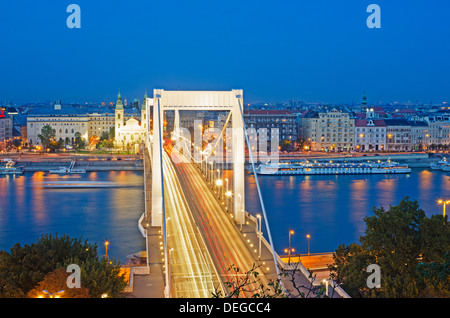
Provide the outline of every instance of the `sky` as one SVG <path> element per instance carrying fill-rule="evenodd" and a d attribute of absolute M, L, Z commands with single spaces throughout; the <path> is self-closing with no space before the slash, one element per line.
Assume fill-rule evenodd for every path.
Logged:
<path fill-rule="evenodd" d="M 245 102 L 284 102 L 291 99 L 319 103 L 359 103 L 365 90 L 370 105 L 388 102 L 435 103 L 450 102 L 450 0 L 424 0 L 282 0 L 278 1 L 256 0 L 69 0 L 0 0 L 0 102 L 9 101 L 19 103 L 61 100 L 65 103 L 115 101 L 119 88 L 123 97 L 130 101 L 135 98 L 142 99 L 146 89 L 150 96 L 155 88 L 170 90 L 220 90 L 243 89 Z M 378 4 L 381 10 L 381 28 L 368 28 L 366 21 L 371 13 L 366 12 L 368 4 Z M 80 6 L 81 29 L 68 28 L 66 21 L 70 14 L 66 8 L 73 3 Z"/>

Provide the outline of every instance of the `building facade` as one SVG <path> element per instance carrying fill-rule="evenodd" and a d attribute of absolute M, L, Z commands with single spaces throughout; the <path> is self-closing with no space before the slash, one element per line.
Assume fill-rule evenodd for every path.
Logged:
<path fill-rule="evenodd" d="M 408 151 L 412 150 L 411 135 L 411 124 L 405 119 L 385 119 L 386 127 L 386 151 Z"/>
<path fill-rule="evenodd" d="M 278 128 L 279 132 L 279 141 L 285 140 L 296 141 L 298 136 L 298 130 L 297 115 L 289 111 L 285 110 L 244 110 L 244 120 L 247 128 L 254 128 L 258 132 L 260 128 L 267 129 L 267 137 L 269 141 L 271 137 L 271 128 Z"/>
<path fill-rule="evenodd" d="M 386 123 L 380 119 L 376 119 L 376 115 L 373 108 L 366 108 L 366 119 L 355 119 L 355 131 L 354 135 L 355 141 L 355 150 L 363 152 L 378 151 L 382 151 L 386 149 Z"/>
<path fill-rule="evenodd" d="M 141 108 L 139 116 L 136 116 L 136 114 L 126 114 L 124 110 L 124 106 L 122 102 L 120 91 L 119 91 L 116 104 L 115 111 L 115 137 L 114 144 L 115 142 L 115 147 L 124 150 L 129 149 L 130 147 L 134 148 L 136 144 L 139 144 L 145 141 L 145 136 L 147 129 L 146 125 L 147 119 L 146 106 L 147 96 L 145 93 L 144 101 Z"/>
<path fill-rule="evenodd" d="M 300 125 L 301 137 L 305 142 L 306 147 L 314 151 L 352 151 L 355 147 L 354 134 L 355 124 L 355 120 L 352 116 L 351 113 L 338 110 L 337 108 L 334 108 L 329 111 L 313 112 L 309 112 L 299 119 L 301 121 Z"/>

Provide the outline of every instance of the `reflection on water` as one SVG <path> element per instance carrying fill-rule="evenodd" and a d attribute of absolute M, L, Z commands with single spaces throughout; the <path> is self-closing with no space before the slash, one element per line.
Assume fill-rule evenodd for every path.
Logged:
<path fill-rule="evenodd" d="M 144 209 L 143 176 L 141 172 L 124 171 L 118 172 L 94 172 L 77 175 L 60 175 L 41 172 L 29 173 L 19 176 L 0 176 L 0 250 L 9 250 L 15 243 L 28 244 L 36 241 L 41 234 L 50 233 L 68 234 L 73 237 L 81 237 L 99 245 L 99 255 L 104 254 L 103 242 L 107 237 L 111 244 L 108 248 L 108 254 L 123 262 L 128 255 L 145 249 L 144 241 L 137 228 L 137 222 Z M 119 183 L 120 187 L 98 187 L 76 188 L 72 183 L 88 185 L 92 182 L 98 182 Z M 47 188 L 42 185 L 46 183 L 53 184 L 70 184 L 68 187 L 58 188 Z"/>
<path fill-rule="evenodd" d="M 9 175 L 0 177 L 0 250 L 9 250 L 15 243 L 26 244 L 32 243 L 44 233 L 54 233 L 67 234 L 73 237 L 82 237 L 98 244 L 100 254 L 104 253 L 103 243 L 106 238 L 110 241 L 109 254 L 122 261 L 128 255 L 145 249 L 145 243 L 137 228 L 137 222 L 144 209 L 143 176 L 142 172 L 112 171 L 90 173 L 79 175 L 61 175 L 38 172 L 17 176 Z M 437 205 L 437 200 L 441 198 L 450 199 L 450 174 L 443 172 L 424 169 L 414 169 L 410 175 L 279 176 L 259 176 L 259 180 L 275 246 L 279 254 L 288 246 L 288 231 L 290 227 L 296 232 L 291 238 L 291 245 L 300 253 L 307 253 L 308 243 L 306 235 L 311 235 L 310 252 L 326 252 L 333 251 L 342 243 L 349 244 L 358 240 L 365 230 L 364 217 L 371 215 L 372 208 L 382 206 L 388 209 L 390 204 L 395 205 L 406 196 L 416 199 L 428 215 L 442 213 L 442 206 Z M 37 185 L 47 182 L 58 182 L 76 181 L 80 183 L 97 182 L 107 182 L 118 183 L 121 187 L 95 188 L 46 188 Z M 246 210 L 253 214 L 261 212 L 254 176 L 246 175 Z M 232 181 L 232 174 L 228 170 L 223 176 Z"/>
<path fill-rule="evenodd" d="M 291 236 L 291 245 L 300 253 L 307 253 L 308 243 L 305 234 L 311 234 L 310 247 L 310 252 L 328 252 L 333 251 L 342 243 L 349 244 L 353 242 L 358 242 L 360 236 L 364 234 L 365 228 L 364 217 L 372 215 L 372 207 L 378 208 L 382 206 L 386 209 L 391 205 L 397 205 L 401 199 L 407 196 L 414 200 L 418 200 L 420 206 L 428 215 L 442 213 L 441 208 L 436 201 L 441 198 L 450 198 L 450 174 L 439 171 L 431 171 L 427 169 L 413 169 L 412 174 L 386 175 L 353 175 L 331 176 L 258 176 L 276 250 L 281 253 L 288 246 L 288 228 L 295 229 L 295 235 Z M 255 181 L 253 175 L 246 175 L 246 210 L 253 214 L 261 212 Z"/>

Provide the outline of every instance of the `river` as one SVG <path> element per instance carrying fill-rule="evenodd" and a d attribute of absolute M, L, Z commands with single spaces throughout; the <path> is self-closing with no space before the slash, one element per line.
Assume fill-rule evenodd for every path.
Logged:
<path fill-rule="evenodd" d="M 81 237 L 97 244 L 99 255 L 105 255 L 104 240 L 109 240 L 108 255 L 124 263 L 126 256 L 145 249 L 145 242 L 137 227 L 138 220 L 144 210 L 143 173 L 132 171 L 112 171 L 108 172 L 92 172 L 80 175 L 59 175 L 40 172 L 28 172 L 20 176 L 0 176 L 0 250 L 8 251 L 16 242 L 22 245 L 34 242 L 44 233 L 68 234 L 72 237 Z M 310 235 L 310 253 L 332 252 L 342 243 L 347 244 L 358 241 L 365 229 L 364 217 L 370 215 L 372 206 L 389 208 L 389 204 L 395 205 L 405 196 L 416 199 L 428 215 L 442 213 L 442 205 L 437 205 L 437 200 L 441 198 L 450 199 L 450 175 L 444 172 L 421 169 L 413 169 L 412 174 L 388 175 L 297 176 L 259 176 L 259 180 L 269 221 L 271 232 L 277 252 L 281 254 L 288 245 L 288 231 L 291 227 L 295 234 L 291 236 L 291 247 L 295 248 L 297 253 L 308 253 L 308 243 L 306 235 Z M 104 181 L 117 182 L 120 186 L 106 188 L 64 189 L 44 188 L 42 182 L 67 180 L 76 181 Z M 246 210 L 253 214 L 261 212 L 254 176 L 246 175 Z"/>

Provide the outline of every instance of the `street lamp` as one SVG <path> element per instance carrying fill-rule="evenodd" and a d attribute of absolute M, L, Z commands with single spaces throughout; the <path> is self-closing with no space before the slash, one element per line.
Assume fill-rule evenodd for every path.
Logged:
<path fill-rule="evenodd" d="M 323 284 L 324 282 L 326 287 L 325 294 L 328 298 L 329 283 L 328 280 L 324 279 L 323 280 Z"/>
<path fill-rule="evenodd" d="M 262 223 L 262 218 L 260 214 L 258 214 L 256 215 L 257 219 L 257 236 L 259 239 L 259 259 L 261 259 L 261 250 L 262 232 L 262 228 L 261 221 Z"/>
<path fill-rule="evenodd" d="M 226 199 L 226 209 L 228 212 L 229 208 L 229 198 L 230 198 L 232 193 L 231 192 L 230 190 L 229 192 L 229 182 L 228 178 L 223 179 L 226 181 L 226 189 L 225 193 Z"/>
<path fill-rule="evenodd" d="M 105 244 L 104 242 L 106 252 L 105 257 L 107 260 L 108 258 L 108 248 L 109 242 L 106 238 L 105 240 Z"/>
<path fill-rule="evenodd" d="M 291 248 L 291 235 L 295 234 L 294 233 L 294 231 L 290 229 L 289 230 L 289 246 L 287 250 L 288 254 L 288 264 L 290 264 L 290 261 L 291 251 L 293 251 L 295 250 Z"/>
<path fill-rule="evenodd" d="M 47 290 L 43 290 L 43 292 L 49 296 L 49 298 L 60 298 L 60 295 L 64 293 L 65 291 L 66 290 L 61 290 L 55 293 L 48 292 Z"/>
<path fill-rule="evenodd" d="M 308 240 L 308 257 L 310 254 L 310 240 L 311 236 L 308 234 L 307 233 L 306 237 Z"/>
<path fill-rule="evenodd" d="M 221 200 L 222 196 L 222 192 L 221 189 L 223 184 L 223 180 L 219 179 L 216 180 L 216 185 L 218 189 L 217 190 L 219 200 Z"/>
<path fill-rule="evenodd" d="M 446 205 L 449 204 L 450 204 L 450 200 L 440 200 L 442 199 L 438 200 L 438 204 L 443 204 L 443 216 L 445 219 L 445 215 L 446 211 L 445 213 Z"/>

